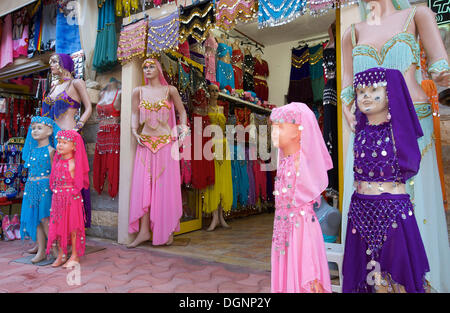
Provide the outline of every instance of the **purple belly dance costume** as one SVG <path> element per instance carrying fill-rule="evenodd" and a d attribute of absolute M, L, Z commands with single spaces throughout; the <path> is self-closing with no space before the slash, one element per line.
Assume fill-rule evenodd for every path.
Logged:
<path fill-rule="evenodd" d="M 52 119 L 56 122 L 67 113 L 68 109 L 79 109 L 82 104 L 73 99 L 67 94 L 66 90 L 69 89 L 73 81 L 72 79 L 64 91 L 59 94 L 53 100 L 50 96 L 46 96 L 42 104 L 42 111 L 41 115 Z M 90 193 L 89 189 L 82 189 L 81 193 L 83 197 L 85 214 L 85 227 L 89 228 L 91 223 L 91 208 Z M 65 54 L 57 54 L 60 59 L 60 64 L 63 68 L 72 73 L 74 69 L 73 61 L 69 55 Z"/>
<path fill-rule="evenodd" d="M 357 108 L 355 113 L 357 121 L 354 145 L 354 176 L 356 183 L 367 182 L 367 188 L 379 191 L 380 195 L 368 195 L 355 192 L 352 196 L 349 210 L 343 269 L 343 292 L 375 292 L 381 284 L 390 292 L 400 284 L 409 292 L 425 292 L 425 273 L 429 271 L 428 261 L 414 214 L 414 208 L 408 194 L 394 194 L 383 192 L 387 182 L 392 183 L 394 187 L 398 184 L 403 184 L 419 170 L 421 156 L 417 141 L 423 134 L 404 80 L 400 71 L 381 68 L 373 68 L 355 75 L 354 84 L 355 89 L 362 86 L 387 86 L 386 90 L 389 104 L 388 121 L 378 125 L 369 125 L 366 116 Z"/>

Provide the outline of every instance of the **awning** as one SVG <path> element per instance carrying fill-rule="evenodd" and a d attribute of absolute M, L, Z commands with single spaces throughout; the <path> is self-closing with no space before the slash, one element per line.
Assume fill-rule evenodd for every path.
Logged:
<path fill-rule="evenodd" d="M 13 0 L 15 1 L 7 0 L 1 0 L 0 3 L 0 17 L 4 16 L 21 8 L 29 4 L 38 1 L 36 0 Z"/>

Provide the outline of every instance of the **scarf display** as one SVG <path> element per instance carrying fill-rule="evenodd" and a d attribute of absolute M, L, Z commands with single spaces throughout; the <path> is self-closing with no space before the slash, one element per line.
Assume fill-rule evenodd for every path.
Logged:
<path fill-rule="evenodd" d="M 182 43 L 190 37 L 194 39 L 199 42 L 203 42 L 208 35 L 210 29 L 213 28 L 215 23 L 214 4 L 213 0 L 206 0 L 190 6 L 181 7 L 180 12 L 180 17 L 179 40 Z"/>

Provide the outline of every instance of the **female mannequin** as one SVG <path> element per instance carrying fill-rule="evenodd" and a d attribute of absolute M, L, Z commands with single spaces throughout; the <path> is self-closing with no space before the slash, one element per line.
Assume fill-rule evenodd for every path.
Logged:
<path fill-rule="evenodd" d="M 441 189 L 436 163 L 436 155 L 433 137 L 433 123 L 431 109 L 426 95 L 416 78 L 416 69 L 420 64 L 420 49 L 416 39 L 418 34 L 424 44 L 433 80 L 439 85 L 448 87 L 450 83 L 450 75 L 446 50 L 440 36 L 433 12 L 425 6 L 402 9 L 398 4 L 406 1 L 395 1 L 396 7 L 392 0 L 379 0 L 374 3 L 375 17 L 367 21 L 361 22 L 347 29 L 342 39 L 343 53 L 343 89 L 341 95 L 344 104 L 343 113 L 351 129 L 354 130 L 356 120 L 350 110 L 354 97 L 351 84 L 354 74 L 377 66 L 400 70 L 404 77 L 424 134 L 418 141 L 422 156 L 419 172 L 406 183 L 406 188 L 415 206 L 415 215 L 427 254 L 431 269 L 426 278 L 438 292 L 450 292 L 450 267 L 450 251 L 446 226 Z M 345 240 L 348 209 L 353 188 L 353 153 L 349 150 L 346 161 L 344 179 L 343 216 L 342 228 Z M 349 149 L 353 146 L 354 134 L 350 135 Z"/>
<path fill-rule="evenodd" d="M 146 85 L 133 89 L 132 100 L 132 133 L 138 142 L 131 187 L 129 227 L 129 233 L 138 232 L 137 238 L 127 247 L 133 248 L 150 239 L 152 231 L 152 245 L 170 245 L 173 241 L 173 232 L 179 230 L 179 221 L 182 215 L 181 181 L 175 113 L 175 108 L 179 114 L 182 131 L 180 136 L 188 132 L 187 121 L 187 116 L 178 91 L 174 86 L 169 86 L 163 76 L 161 66 L 156 59 L 146 59 L 142 64 Z"/>
<path fill-rule="evenodd" d="M 94 157 L 93 168 L 93 182 L 95 190 L 101 195 L 105 179 L 107 175 L 109 184 L 108 193 L 113 198 L 117 195 L 119 179 L 119 164 L 120 142 L 120 117 L 121 95 L 120 82 L 112 78 L 100 94 L 100 100 L 97 104 L 97 119 L 99 122 L 99 128 L 97 134 L 97 140 Z"/>
<path fill-rule="evenodd" d="M 210 84 L 208 87 L 210 98 L 208 109 L 208 115 L 211 123 L 220 126 L 222 131 L 220 139 L 215 139 L 216 133 L 212 140 L 214 146 L 215 158 L 214 156 L 215 172 L 215 185 L 209 186 L 205 192 L 205 198 L 204 211 L 207 213 L 212 213 L 212 221 L 207 231 L 213 231 L 220 222 L 221 226 L 226 228 L 231 227 L 224 221 L 223 212 L 229 212 L 232 204 L 233 190 L 231 174 L 231 164 L 229 151 L 227 141 L 225 134 L 225 127 L 226 119 L 223 112 L 224 108 L 218 105 L 217 102 L 219 91 L 219 87 L 214 84 Z M 219 155 L 217 148 L 222 144 L 222 155 Z"/>
<path fill-rule="evenodd" d="M 25 185 L 24 196 L 22 204 L 20 229 L 21 233 L 21 239 L 30 238 L 37 243 L 37 249 L 28 251 L 31 253 L 36 253 L 35 257 L 31 259 L 31 263 L 37 263 L 45 259 L 46 238 L 48 234 L 48 219 L 50 215 L 50 211 L 52 195 L 49 182 L 50 171 L 53 158 L 55 151 L 55 142 L 54 137 L 59 129 L 52 119 L 44 117 L 36 116 L 32 118 L 25 144 L 22 153 L 22 157 L 25 162 L 25 167 L 29 169 L 28 179 Z"/>
<path fill-rule="evenodd" d="M 272 271 L 271 288 L 272 292 L 281 292 L 300 293 L 311 292 L 316 293 L 331 292 L 331 286 L 328 266 L 321 228 L 313 208 L 314 203 L 320 201 L 320 195 L 325 189 L 328 183 L 327 170 L 333 166 L 314 114 L 304 103 L 292 103 L 272 110 L 270 118 L 273 124 L 272 131 L 272 141 L 279 150 L 277 174 L 275 185 L 275 214 L 271 257 Z"/>
<path fill-rule="evenodd" d="M 92 113 L 92 106 L 87 91 L 86 85 L 84 81 L 80 79 L 73 79 L 74 63 L 70 56 L 66 54 L 56 54 L 51 55 L 49 63 L 52 75 L 57 78 L 57 82 L 52 88 L 44 100 L 42 106 L 42 114 L 40 115 L 53 119 L 60 129 L 65 130 L 73 129 L 77 131 L 80 131 Z M 91 211 L 90 194 L 89 189 L 82 190 L 83 200 L 86 218 L 86 227 L 90 227 L 91 217 Z M 81 106 L 83 102 L 84 112 L 76 122 L 76 117 Z"/>
<path fill-rule="evenodd" d="M 231 62 L 232 52 L 232 48 L 229 44 L 224 34 L 222 34 L 220 38 L 217 39 L 218 43 L 217 52 L 217 63 L 216 76 L 216 80 L 220 85 L 220 89 L 224 89 L 228 85 L 233 89 L 235 89 L 235 81 L 233 69 Z"/>

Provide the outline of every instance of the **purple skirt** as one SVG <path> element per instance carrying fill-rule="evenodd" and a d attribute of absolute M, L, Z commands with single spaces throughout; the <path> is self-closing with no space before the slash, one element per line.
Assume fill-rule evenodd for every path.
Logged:
<path fill-rule="evenodd" d="M 375 292 L 375 286 L 379 284 L 390 287 L 390 283 L 401 284 L 408 293 L 425 292 L 425 273 L 429 271 L 429 266 L 426 254 L 413 211 L 413 207 L 408 194 L 394 194 L 384 193 L 380 195 L 363 195 L 355 192 L 352 196 L 349 212 L 343 264 L 343 292 L 347 293 L 354 292 Z"/>

